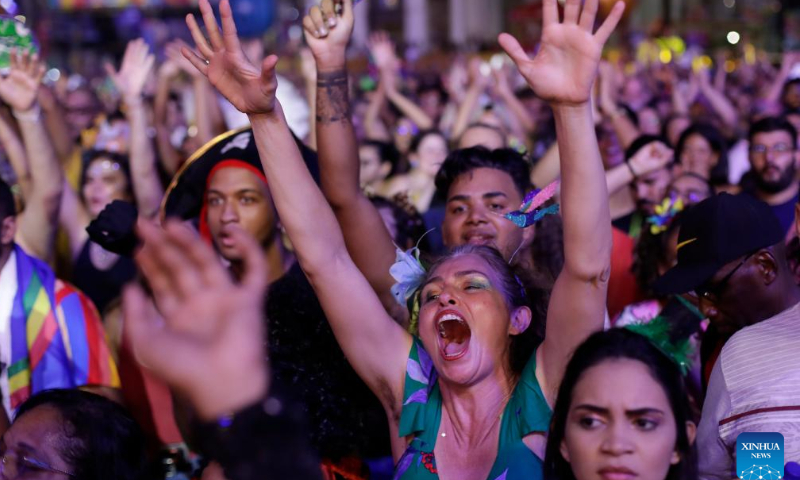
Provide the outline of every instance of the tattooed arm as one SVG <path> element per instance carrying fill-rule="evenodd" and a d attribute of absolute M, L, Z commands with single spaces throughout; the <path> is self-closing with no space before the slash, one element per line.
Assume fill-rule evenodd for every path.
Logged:
<path fill-rule="evenodd" d="M 320 7 L 314 7 L 304 21 L 306 39 L 316 60 L 317 70 L 317 100 L 316 129 L 322 190 L 335 213 L 343 232 L 347 248 L 354 261 L 379 296 L 385 308 L 397 319 L 404 319 L 405 310 L 398 306 L 391 295 L 390 288 L 394 282 L 388 271 L 395 259 L 395 249 L 393 241 L 378 211 L 360 189 L 358 146 L 351 119 L 345 52 L 353 27 L 353 17 L 347 2 L 340 17 L 333 12 L 333 2 L 325 0 Z"/>

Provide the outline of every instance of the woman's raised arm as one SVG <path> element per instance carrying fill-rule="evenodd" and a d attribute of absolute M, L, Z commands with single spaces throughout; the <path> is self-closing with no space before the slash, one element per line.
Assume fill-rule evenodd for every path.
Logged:
<path fill-rule="evenodd" d="M 295 248 L 298 259 L 316 292 L 339 343 L 356 371 L 381 399 L 388 410 L 400 408 L 406 359 L 412 342 L 410 335 L 389 317 L 369 284 L 353 263 L 347 252 L 340 228 L 330 207 L 317 187 L 304 163 L 283 115 L 282 109 L 275 97 L 277 82 L 274 70 L 278 58 L 273 55 L 263 60 L 260 68 L 252 65 L 242 52 L 228 0 L 222 0 L 220 7 L 222 26 L 221 33 L 208 0 L 201 0 L 199 4 L 210 40 L 204 38 L 193 16 L 188 16 L 187 21 L 201 57 L 184 48 L 184 54 L 236 108 L 249 116 L 259 152 L 277 211 Z"/>
<path fill-rule="evenodd" d="M 560 23 L 557 0 L 543 0 L 544 26 L 541 49 L 534 59 L 530 59 L 517 40 L 507 34 L 500 35 L 500 42 L 536 94 L 550 103 L 554 112 L 561 163 L 561 189 L 564 236 L 565 265 L 554 286 L 548 311 L 545 339 L 537 354 L 537 376 L 549 401 L 553 402 L 567 362 L 575 347 L 593 332 L 602 329 L 604 321 L 611 248 L 611 224 L 604 170 L 596 138 L 590 102 L 590 92 L 596 76 L 603 46 L 621 17 L 625 5 L 619 1 L 596 33 L 592 33 L 599 0 L 587 0 L 582 9 L 580 0 L 566 0 L 564 19 Z"/>

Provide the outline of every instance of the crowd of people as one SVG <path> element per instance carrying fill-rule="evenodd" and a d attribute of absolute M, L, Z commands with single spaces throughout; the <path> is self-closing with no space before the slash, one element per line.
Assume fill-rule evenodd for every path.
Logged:
<path fill-rule="evenodd" d="M 157 57 L 144 39 L 130 41 L 119 63 L 104 66 L 116 96 L 99 95 L 92 81 L 44 84 L 45 59 L 33 51 L 12 51 L 9 72 L 0 79 L 0 149 L 6 162 L 0 192 L 0 478 L 305 480 L 402 479 L 736 479 L 736 438 L 743 432 L 780 432 L 786 462 L 800 462 L 800 362 L 793 354 L 800 346 L 800 142 L 800 56 L 788 51 L 776 66 L 766 54 L 718 57 L 714 64 L 645 62 L 606 47 L 625 10 L 621 1 L 600 19 L 598 0 L 543 0 L 542 34 L 534 49 L 503 33 L 492 52 L 443 54 L 427 67 L 408 61 L 386 32 L 371 35 L 367 60 L 347 50 L 354 27 L 354 0 L 323 0 L 302 19 L 306 47 L 287 58 L 268 53 L 261 38 L 240 38 L 229 2 L 199 1 L 199 15 L 185 18 L 193 44 L 172 40 Z"/>

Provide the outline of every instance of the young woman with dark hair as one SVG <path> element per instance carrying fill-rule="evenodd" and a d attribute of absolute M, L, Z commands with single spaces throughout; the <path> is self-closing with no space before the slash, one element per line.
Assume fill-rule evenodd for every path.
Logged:
<path fill-rule="evenodd" d="M 567 367 L 559 389 L 548 437 L 544 474 L 546 480 L 607 480 L 613 478 L 636 478 L 642 480 L 697 480 L 697 461 L 694 440 L 697 426 L 691 421 L 686 389 L 678 364 L 642 335 L 625 329 L 613 329 L 594 334 L 578 347 Z"/>

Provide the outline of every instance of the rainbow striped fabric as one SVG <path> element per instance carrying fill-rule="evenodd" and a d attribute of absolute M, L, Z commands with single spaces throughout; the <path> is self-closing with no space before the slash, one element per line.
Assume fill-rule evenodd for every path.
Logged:
<path fill-rule="evenodd" d="M 27 254 L 19 247 L 15 246 L 18 286 L 11 315 L 11 363 L 8 369 L 11 407 L 13 411 L 30 396 L 43 390 L 58 388 L 73 388 L 83 386 L 97 386 L 120 387 L 120 382 L 116 366 L 108 348 L 99 315 L 91 301 L 75 288 L 55 278 L 54 274 L 47 264 Z"/>

